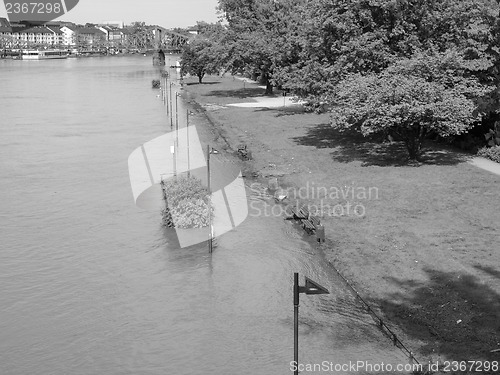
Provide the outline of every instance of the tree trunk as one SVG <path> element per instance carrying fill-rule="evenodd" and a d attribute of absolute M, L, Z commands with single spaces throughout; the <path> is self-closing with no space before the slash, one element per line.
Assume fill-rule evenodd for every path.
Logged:
<path fill-rule="evenodd" d="M 266 83 L 266 89 L 265 94 L 267 95 L 271 95 L 273 92 L 273 87 L 269 80 L 267 80 Z"/>
<path fill-rule="evenodd" d="M 195 72 L 196 72 L 196 76 L 198 77 L 198 81 L 200 85 L 202 82 L 202 80 L 206 72 L 204 68 L 197 68 Z"/>
<path fill-rule="evenodd" d="M 418 161 L 420 160 L 421 148 L 419 142 L 416 142 L 414 138 L 413 140 L 406 141 L 405 144 L 406 144 L 410 160 L 414 160 Z"/>
<path fill-rule="evenodd" d="M 267 72 L 263 72 L 261 76 L 261 78 L 263 82 L 266 86 L 265 95 L 272 95 L 273 91 L 273 87 L 270 81 L 270 74 Z"/>
<path fill-rule="evenodd" d="M 408 130 L 405 135 L 404 139 L 408 152 L 410 161 L 411 160 L 421 161 L 422 144 L 424 140 L 427 133 L 425 128 L 419 124 L 414 124 L 414 127 Z"/>

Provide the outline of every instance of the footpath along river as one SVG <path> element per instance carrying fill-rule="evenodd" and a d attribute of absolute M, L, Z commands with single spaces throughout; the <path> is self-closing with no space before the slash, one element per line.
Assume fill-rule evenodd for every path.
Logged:
<path fill-rule="evenodd" d="M 143 211 L 134 205 L 129 179 L 127 161 L 129 154 L 142 144 L 170 130 L 162 101 L 151 87 L 151 81 L 160 77 L 149 56 L 32 61 L 0 60 L 0 188 L 3 197 L 0 214 L 0 374 L 13 375 L 44 374 L 135 374 L 255 374 L 272 375 L 291 374 L 290 363 L 293 359 L 293 271 L 309 277 L 328 288 L 331 294 L 320 296 L 301 296 L 300 319 L 300 363 L 318 363 L 324 361 L 340 364 L 361 361 L 374 365 L 384 363 L 407 364 L 406 356 L 386 339 L 322 258 L 287 221 L 271 216 L 250 217 L 240 226 L 218 239 L 218 246 L 211 257 L 207 252 L 206 244 L 185 249 L 179 248 L 170 231 L 161 227 L 159 212 Z M 249 191 L 249 201 L 263 209 L 270 203 Z M 360 370 L 360 374 L 377 372 Z"/>

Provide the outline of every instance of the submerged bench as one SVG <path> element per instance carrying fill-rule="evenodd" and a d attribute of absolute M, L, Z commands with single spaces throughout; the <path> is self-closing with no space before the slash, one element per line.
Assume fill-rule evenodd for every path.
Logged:
<path fill-rule="evenodd" d="M 307 206 L 303 206 L 299 208 L 293 206 L 290 210 L 292 215 L 289 219 L 299 220 L 301 223 L 303 228 L 308 234 L 312 234 L 316 232 L 318 226 L 320 226 L 320 222 L 319 218 L 310 215 L 309 210 L 308 212 Z"/>
<path fill-rule="evenodd" d="M 309 234 L 313 234 L 316 230 L 316 228 L 313 223 L 309 220 L 302 220 L 302 225 L 305 231 L 309 233 Z"/>

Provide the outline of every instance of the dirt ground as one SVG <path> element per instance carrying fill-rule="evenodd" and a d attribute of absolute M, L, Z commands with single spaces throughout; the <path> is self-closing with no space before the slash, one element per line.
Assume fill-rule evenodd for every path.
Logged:
<path fill-rule="evenodd" d="M 252 153 L 254 159 L 246 164 L 246 173 L 253 173 L 264 181 L 276 177 L 291 199 L 298 198 L 302 202 L 322 208 L 321 221 L 325 225 L 327 241 L 322 246 L 326 257 L 388 323 L 421 363 L 453 361 L 500 361 L 500 177 L 466 163 L 470 156 L 439 144 L 427 144 L 424 163 L 407 164 L 405 150 L 401 144 L 366 138 L 354 133 L 339 133 L 330 127 L 328 114 L 305 113 L 300 106 L 290 105 L 269 108 L 246 105 L 238 107 L 238 103 L 264 101 L 263 89 L 254 84 L 229 77 L 208 77 L 200 85 L 193 79 L 186 79 L 184 87 L 190 98 L 201 106 L 213 125 L 212 133 L 218 137 L 218 146 L 234 152 L 239 143 L 244 143 Z M 500 371 L 488 371 L 479 363 L 471 370 L 445 373 L 496 373 Z M 272 101 L 274 105 L 283 98 L 278 94 Z"/>

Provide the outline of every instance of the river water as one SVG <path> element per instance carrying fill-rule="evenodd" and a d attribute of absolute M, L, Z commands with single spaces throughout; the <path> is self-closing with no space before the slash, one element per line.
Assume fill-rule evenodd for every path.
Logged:
<path fill-rule="evenodd" d="M 293 271 L 309 277 L 330 289 L 330 295 L 312 296 L 301 295 L 299 362 L 317 364 L 326 361 L 338 364 L 360 361 L 372 363 L 407 363 L 406 357 L 385 338 L 327 265 L 290 222 L 274 217 L 249 217 L 241 226 L 217 239 L 218 246 L 210 257 L 204 244 L 181 249 L 169 231 L 161 227 L 159 212 L 143 211 L 134 205 L 129 179 L 127 161 L 129 154 L 142 144 L 170 130 L 162 102 L 150 81 L 160 77 L 149 56 L 124 57 L 33 61 L 0 60 L 0 190 L 2 194 L 0 221 L 0 374 L 12 375 L 43 374 L 260 374 L 270 375 L 291 374 L 290 363 L 293 359 Z M 252 195 L 249 189 L 249 200 L 262 207 L 271 203 Z"/>

